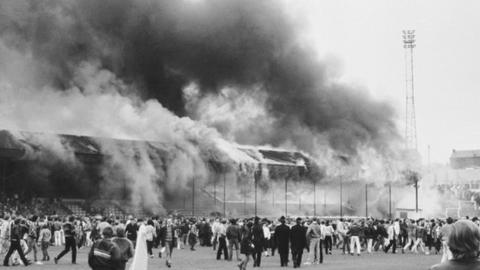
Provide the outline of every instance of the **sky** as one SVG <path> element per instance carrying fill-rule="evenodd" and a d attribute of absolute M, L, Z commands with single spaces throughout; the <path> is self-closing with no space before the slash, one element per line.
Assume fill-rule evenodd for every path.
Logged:
<path fill-rule="evenodd" d="M 377 99 L 386 100 L 396 108 L 399 129 L 404 135 L 405 107 L 405 71 L 404 51 L 402 41 L 402 29 L 416 29 L 416 47 L 414 51 L 414 66 L 415 94 L 418 148 L 424 163 L 447 163 L 453 149 L 480 149 L 480 67 L 480 17 L 477 13 L 480 9 L 480 1 L 468 0 L 459 1 L 437 0 L 420 1 L 352 0 L 285 0 L 285 4 L 289 14 L 302 23 L 302 38 L 315 48 L 319 58 L 332 63 L 339 80 L 365 88 Z"/>

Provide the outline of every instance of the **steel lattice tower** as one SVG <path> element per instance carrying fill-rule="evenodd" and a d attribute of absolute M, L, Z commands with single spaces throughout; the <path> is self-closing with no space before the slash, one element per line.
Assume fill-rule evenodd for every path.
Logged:
<path fill-rule="evenodd" d="M 415 30 L 403 30 L 403 41 L 405 53 L 405 72 L 406 94 L 406 104 L 405 127 L 405 141 L 407 150 L 418 150 L 417 137 L 415 107 L 414 82 L 414 69 L 413 54 L 415 46 Z"/>

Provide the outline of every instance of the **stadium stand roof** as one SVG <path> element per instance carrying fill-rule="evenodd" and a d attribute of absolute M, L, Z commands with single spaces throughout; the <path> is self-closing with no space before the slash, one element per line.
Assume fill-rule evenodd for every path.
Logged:
<path fill-rule="evenodd" d="M 24 155 L 29 149 L 40 150 L 45 147 L 41 144 L 49 140 L 57 140 L 63 145 L 73 150 L 76 155 L 87 156 L 96 156 L 98 159 L 105 155 L 101 145 L 106 142 L 118 143 L 120 145 L 131 143 L 145 143 L 154 146 L 160 144 L 157 142 L 135 141 L 72 135 L 38 133 L 34 132 L 16 131 L 0 130 L 0 158 L 29 159 Z M 226 156 L 235 163 L 257 167 L 260 164 L 270 167 L 281 167 L 304 168 L 308 171 L 310 166 L 315 166 L 313 160 L 303 153 L 296 151 L 255 146 L 250 146 L 238 145 L 225 141 L 219 141 L 216 147 Z"/>

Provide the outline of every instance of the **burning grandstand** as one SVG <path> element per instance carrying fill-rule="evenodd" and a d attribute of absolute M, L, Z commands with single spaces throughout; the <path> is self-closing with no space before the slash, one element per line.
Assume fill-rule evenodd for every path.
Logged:
<path fill-rule="evenodd" d="M 366 91 L 345 83 L 331 75 L 333 67 L 320 59 L 301 37 L 301 23 L 290 18 L 277 1 L 223 1 L 177 1 L 105 0 L 32 2 L 19 0 L 0 3 L 0 119 L 3 169 L 2 187 L 5 192 L 16 192 L 31 196 L 56 196 L 75 198 L 124 200 L 133 206 L 159 213 L 169 209 L 194 209 L 196 199 L 203 209 L 225 212 L 225 200 L 248 213 L 247 205 L 256 193 L 265 208 L 278 211 L 279 189 L 285 189 L 284 206 L 298 202 L 298 212 L 314 214 L 316 202 L 315 188 L 323 187 L 324 213 L 337 211 L 328 206 L 338 204 L 354 213 L 360 213 L 363 200 L 381 214 L 386 214 L 385 183 L 399 182 L 398 172 L 403 169 L 398 149 L 401 142 L 395 123 L 395 112 L 389 104 L 372 98 Z M 368 201 L 357 190 L 364 182 L 381 191 Z M 339 180 L 350 184 L 345 205 L 338 195 Z M 222 198 L 216 194 L 222 184 L 227 189 Z M 348 156 L 349 164 L 342 164 L 337 156 Z M 207 204 L 193 194 L 211 198 Z"/>
<path fill-rule="evenodd" d="M 82 136 L 46 134 L 27 132 L 12 132 L 4 130 L 0 132 L 0 155 L 2 162 L 2 180 L 1 185 L 3 194 L 19 194 L 23 197 L 39 197 L 71 199 L 92 201 L 107 200 L 124 203 L 123 211 L 134 209 L 163 214 L 164 209 L 185 211 L 204 214 L 209 207 L 201 197 L 212 196 L 204 188 L 209 185 L 218 183 L 223 178 L 223 188 L 238 187 L 244 191 L 252 185 L 261 189 L 267 189 L 278 179 L 294 181 L 319 181 L 323 176 L 322 170 L 307 156 L 299 152 L 255 147 L 238 146 L 224 141 L 202 153 L 204 157 L 197 166 L 202 168 L 203 174 L 195 173 L 185 177 L 191 180 L 181 179 L 169 170 L 178 158 L 183 159 L 184 149 L 172 150 L 172 146 L 162 144 L 157 142 L 107 139 Z M 148 167 L 155 172 L 150 175 L 150 182 L 144 182 L 144 186 L 139 186 L 139 179 L 130 176 L 125 165 L 141 170 Z M 230 191 L 229 200 L 234 202 L 242 192 Z M 219 211 L 218 207 L 209 209 L 210 212 Z M 214 204 L 221 199 L 214 196 Z M 195 206 L 195 195 L 198 201 L 199 205 Z M 185 205 L 187 198 L 192 204 Z M 121 160 L 114 156 L 122 156 Z"/>

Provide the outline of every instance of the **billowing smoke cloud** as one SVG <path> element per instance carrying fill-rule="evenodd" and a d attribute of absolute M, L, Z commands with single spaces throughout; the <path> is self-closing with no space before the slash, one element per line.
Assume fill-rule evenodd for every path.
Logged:
<path fill-rule="evenodd" d="M 176 116 L 154 100 L 143 102 L 118 94 L 129 87 L 110 72 L 86 63 L 79 66 L 74 79 L 84 91 L 75 88 L 59 91 L 49 88 L 38 90 L 17 87 L 5 82 L 0 82 L 0 116 L 1 128 L 14 131 L 11 135 L 24 146 L 25 152 L 21 159 L 33 161 L 26 170 L 30 173 L 27 178 L 36 179 L 35 186 L 55 186 L 52 188 L 77 186 L 84 188 L 89 185 L 88 176 L 71 142 L 55 134 L 69 134 L 93 136 L 93 148 L 100 148 L 103 159 L 96 161 L 101 166 L 99 174 L 103 180 L 100 187 L 104 198 L 118 197 L 128 190 L 133 205 L 144 207 L 156 213 L 163 213 L 162 205 L 165 195 L 182 193 L 188 186 L 194 177 L 200 186 L 209 182 L 216 171 L 209 167 L 210 162 L 216 162 L 223 165 L 226 171 L 242 158 L 228 157 L 226 153 L 236 154 L 233 146 L 223 140 L 218 132 L 188 118 Z M 43 133 L 15 132 L 16 130 L 40 131 Z M 62 174 L 58 178 L 55 174 Z"/>
<path fill-rule="evenodd" d="M 156 159 L 158 148 L 135 143 L 125 149 L 102 143 L 111 163 L 103 172 L 107 180 L 125 178 L 135 189 L 134 200 L 148 199 L 154 205 L 160 204 L 163 197 L 154 197 L 159 189 L 167 191 L 165 196 L 187 186 L 193 176 L 211 179 L 207 155 L 218 155 L 216 147 L 225 138 L 242 144 L 278 146 L 306 151 L 328 170 L 325 182 L 334 182 L 338 176 L 360 179 L 359 171 L 371 170 L 369 181 L 383 183 L 390 177 L 385 175 L 385 159 L 397 159 L 391 150 L 398 138 L 394 121 L 394 112 L 389 105 L 375 100 L 362 90 L 338 82 L 329 76 L 331 67 L 317 60 L 316 53 L 299 39 L 298 24 L 290 19 L 278 1 L 232 0 L 191 1 L 147 0 L 70 0 L 50 1 L 8 0 L 0 2 L 0 38 L 1 128 L 73 134 L 133 140 L 150 140 L 163 144 L 159 151 L 174 151 L 170 160 Z M 353 157 L 350 164 L 336 166 L 338 153 Z M 164 170 L 155 169 L 161 163 Z"/>
<path fill-rule="evenodd" d="M 82 62 L 98 61 L 100 68 L 110 70 L 128 84 L 135 84 L 145 99 L 154 98 L 167 108 L 179 115 L 186 115 L 185 99 L 181 90 L 193 82 L 197 85 L 201 96 L 211 93 L 219 94 L 224 87 L 232 87 L 249 95 L 260 92 L 265 98 L 264 108 L 275 121 L 271 128 L 282 131 L 259 135 L 254 143 L 280 145 L 287 141 L 295 141 L 305 150 L 312 146 L 314 135 L 323 134 L 330 146 L 343 152 L 354 154 L 359 146 L 366 145 L 382 150 L 396 134 L 392 110 L 388 105 L 374 101 L 363 92 L 335 82 L 326 77 L 328 67 L 318 62 L 313 51 L 303 46 L 296 35 L 297 29 L 276 1 L 222 1 L 155 1 L 139 0 L 65 1 L 7 1 L 1 3 L 0 36 L 5 46 L 29 57 L 33 65 L 36 83 L 52 85 L 57 88 L 64 89 L 73 87 L 76 67 Z"/>

